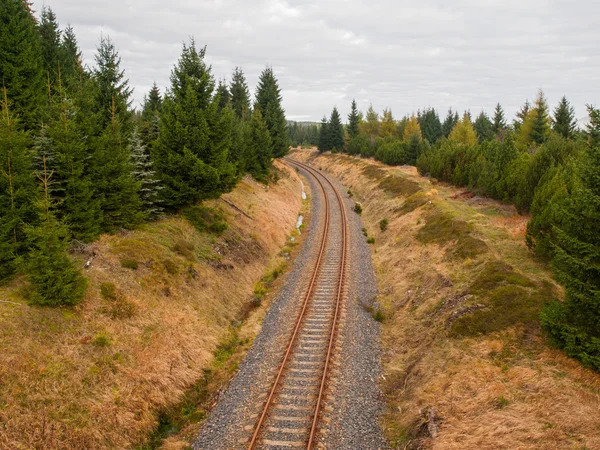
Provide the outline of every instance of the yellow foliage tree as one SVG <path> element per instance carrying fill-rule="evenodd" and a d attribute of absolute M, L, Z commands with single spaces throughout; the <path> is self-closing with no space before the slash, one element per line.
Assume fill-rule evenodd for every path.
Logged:
<path fill-rule="evenodd" d="M 396 123 L 393 116 L 391 109 L 384 109 L 383 114 L 380 125 L 379 132 L 380 137 L 393 137 L 396 133 Z"/>
<path fill-rule="evenodd" d="M 450 134 L 448 139 L 455 142 L 464 144 L 470 146 L 476 145 L 478 141 L 476 133 L 471 123 L 469 115 L 465 113 L 462 120 L 461 120 L 455 125 Z"/>
<path fill-rule="evenodd" d="M 419 140 L 422 140 L 422 135 L 420 125 L 417 118 L 413 115 L 408 120 L 404 128 L 403 135 L 403 140 L 409 141 L 413 135 L 417 136 Z"/>
<path fill-rule="evenodd" d="M 366 115 L 365 120 L 360 123 L 359 127 L 360 133 L 368 136 L 375 137 L 379 134 L 379 116 L 374 110 L 372 105 L 370 105 L 367 111 Z"/>

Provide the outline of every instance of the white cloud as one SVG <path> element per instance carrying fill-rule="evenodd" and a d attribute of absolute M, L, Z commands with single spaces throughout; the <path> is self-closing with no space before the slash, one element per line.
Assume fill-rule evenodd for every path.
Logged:
<path fill-rule="evenodd" d="M 508 115 L 513 115 L 526 98 L 533 99 L 538 88 L 543 88 L 552 106 L 564 95 L 574 104 L 579 118 L 585 116 L 585 103 L 600 104 L 600 34 L 596 21 L 600 11 L 600 3 L 590 0 L 574 3 L 564 0 L 456 0 L 424 0 L 406 5 L 392 0 L 343 0 L 321 1 L 299 0 L 170 0 L 106 0 L 102 3 L 71 0 L 45 0 L 56 12 L 61 25 L 71 23 L 76 32 L 87 63 L 93 65 L 93 55 L 101 33 L 110 35 L 122 55 L 122 63 L 139 102 L 154 80 L 162 87 L 168 86 L 170 72 L 179 55 L 181 44 L 193 35 L 198 45 L 207 45 L 207 57 L 217 78 L 228 77 L 235 66 L 242 66 L 252 88 L 265 65 L 273 65 L 283 91 L 285 109 L 290 118 L 318 120 L 335 105 L 346 116 L 353 96 L 364 111 L 371 102 L 378 112 L 389 106 L 397 117 L 427 106 L 435 106 L 443 117 L 448 108 L 492 111 L 497 101 L 504 106 Z M 35 1 L 34 8 L 41 9 L 42 1 Z"/>

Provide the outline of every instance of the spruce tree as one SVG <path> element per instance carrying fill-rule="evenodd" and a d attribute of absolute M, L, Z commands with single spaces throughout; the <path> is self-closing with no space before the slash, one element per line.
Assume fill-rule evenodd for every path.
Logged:
<path fill-rule="evenodd" d="M 93 102 L 94 108 L 97 113 L 96 123 L 99 131 L 103 133 L 113 122 L 113 117 L 118 117 L 124 135 L 128 137 L 132 127 L 132 115 L 129 109 L 131 102 L 132 90 L 129 86 L 129 81 L 120 67 L 121 59 L 116 48 L 109 37 L 102 37 L 95 56 L 96 66 L 93 75 L 96 85 Z"/>
<path fill-rule="evenodd" d="M 133 169 L 133 173 L 135 178 L 139 184 L 139 189 L 138 193 L 142 204 L 142 210 L 148 219 L 153 220 L 159 217 L 163 210 L 159 196 L 161 186 L 156 178 L 152 160 L 149 153 L 144 145 L 138 130 L 134 128 L 129 145 L 129 151 L 132 157 Z"/>
<path fill-rule="evenodd" d="M 36 20 L 32 15 L 28 3 L 21 0 L 3 0 L 0 4 L 0 89 L 6 86 L 12 113 L 19 117 L 23 126 L 27 130 L 37 129 L 44 103 L 46 82 L 43 72 L 43 63 L 40 45 L 40 37 L 36 25 Z"/>
<path fill-rule="evenodd" d="M 144 101 L 142 106 L 141 119 L 140 134 L 143 144 L 150 149 L 151 147 L 159 137 L 159 120 L 162 107 L 162 98 L 158 87 L 155 82 L 147 95 L 144 96 Z"/>
<path fill-rule="evenodd" d="M 360 117 L 357 106 L 356 101 L 353 99 L 351 107 L 351 111 L 348 116 L 348 128 L 347 126 L 348 134 L 350 139 L 357 137 L 360 131 L 359 127 L 360 123 Z"/>
<path fill-rule="evenodd" d="M 575 116 L 575 110 L 568 101 L 564 95 L 554 111 L 553 130 L 566 138 L 574 138 L 577 126 L 577 122 Z"/>
<path fill-rule="evenodd" d="M 241 68 L 237 67 L 233 70 L 232 79 L 229 89 L 231 98 L 230 99 L 232 108 L 238 119 L 249 119 L 251 114 L 252 114 L 250 102 L 250 94 L 244 73 Z"/>
<path fill-rule="evenodd" d="M 184 44 L 181 55 L 171 74 L 171 87 L 165 96 L 160 119 L 160 137 L 152 150 L 157 174 L 162 186 L 161 195 L 165 208 L 175 209 L 190 205 L 202 199 L 215 198 L 231 189 L 235 181 L 236 169 L 229 159 L 233 115 L 229 107 L 220 111 L 213 98 L 215 83 L 209 67 L 204 61 L 206 49 L 197 50 L 193 38 L 188 45 Z"/>
<path fill-rule="evenodd" d="M 443 133 L 442 128 L 442 124 L 436 111 L 434 108 L 426 108 L 423 112 L 420 118 L 419 122 L 423 138 L 427 140 L 430 144 L 434 144 L 438 139 L 442 137 Z"/>
<path fill-rule="evenodd" d="M 66 89 L 71 89 L 77 86 L 81 87 L 81 79 L 84 75 L 82 56 L 75 33 L 72 27 L 68 24 L 62 35 L 62 40 L 60 44 L 60 67 L 62 83 Z"/>
<path fill-rule="evenodd" d="M 321 153 L 329 150 L 332 148 L 330 144 L 330 140 L 329 125 L 325 116 L 324 116 L 322 120 L 319 132 L 318 149 Z"/>
<path fill-rule="evenodd" d="M 50 116 L 48 128 L 48 137 L 52 143 L 54 161 L 50 167 L 54 170 L 54 178 L 60 182 L 60 190 L 57 194 L 60 199 L 57 208 L 61 218 L 69 227 L 71 232 L 75 238 L 87 242 L 92 241 L 99 235 L 102 216 L 100 201 L 95 194 L 89 169 L 89 157 L 85 143 L 85 138 L 81 134 L 78 126 L 73 118 L 79 114 L 79 110 L 63 88 L 61 74 L 59 70 L 54 96 L 53 107 L 50 112 Z M 46 165 L 50 162 L 46 156 Z"/>
<path fill-rule="evenodd" d="M 257 180 L 266 180 L 272 163 L 272 145 L 266 122 L 263 119 L 260 109 L 256 109 L 253 114 L 248 128 L 249 134 L 247 142 L 249 158 L 248 163 L 248 170 Z"/>
<path fill-rule="evenodd" d="M 31 144 L 28 134 L 23 130 L 18 121 L 12 114 L 6 88 L 3 88 L 0 104 L 0 280 L 15 272 L 15 258 L 23 253 L 26 248 L 26 239 L 23 228 L 24 224 L 35 223 L 36 214 L 31 202 L 36 200 L 37 191 L 35 180 L 31 172 L 32 160 L 29 148 Z"/>
<path fill-rule="evenodd" d="M 587 150 L 586 156 L 580 165 L 580 181 L 576 183 L 569 202 L 564 202 L 561 212 L 562 221 L 554 230 L 556 236 L 555 241 L 553 263 L 559 280 L 566 288 L 566 299 L 564 303 L 555 303 L 546 308 L 542 315 L 542 323 L 557 343 L 568 355 L 579 359 L 586 365 L 600 372 L 600 235 L 596 227 L 600 220 L 600 146 L 592 145 Z M 590 117 L 598 114 L 598 110 L 588 107 Z"/>
<path fill-rule="evenodd" d="M 42 198 L 37 204 L 39 212 L 39 225 L 35 226 L 29 225 L 25 228 L 30 247 L 29 251 L 24 259 L 24 272 L 33 289 L 31 294 L 30 301 L 35 304 L 48 306 L 71 305 L 77 304 L 85 293 L 87 282 L 66 253 L 70 243 L 68 228 L 56 218 L 51 209 L 51 199 L 49 193 L 49 182 L 52 176 L 44 165 L 44 170 L 39 176 L 42 187 Z"/>
<path fill-rule="evenodd" d="M 494 130 L 494 125 L 483 110 L 478 116 L 474 123 L 473 122 L 473 127 L 476 131 L 479 142 L 481 143 L 485 141 L 493 139 L 495 137 Z"/>
<path fill-rule="evenodd" d="M 281 91 L 279 87 L 272 68 L 268 67 L 264 69 L 259 78 L 255 98 L 255 108 L 259 108 L 267 124 L 272 141 L 273 147 L 273 156 L 277 158 L 284 156 L 289 152 L 289 138 L 287 128 L 287 123 L 282 105 Z"/>
<path fill-rule="evenodd" d="M 545 142 L 550 132 L 550 119 L 548 113 L 548 106 L 542 90 L 540 90 L 535 102 L 533 111 L 534 113 L 532 127 L 529 133 L 529 138 L 531 142 L 539 145 Z"/>
<path fill-rule="evenodd" d="M 494 110 L 493 125 L 493 130 L 496 135 L 502 130 L 506 129 L 507 125 L 505 120 L 503 108 L 501 106 L 498 102 Z"/>
<path fill-rule="evenodd" d="M 531 109 L 531 105 L 527 99 L 526 102 L 516 114 L 516 118 L 513 122 L 513 127 L 515 131 L 515 132 L 519 132 L 521 127 L 525 122 L 528 116 Z"/>
<path fill-rule="evenodd" d="M 453 112 L 451 108 L 448 111 L 447 115 L 442 125 L 442 135 L 447 138 L 458 121 L 458 116 L 454 113 Z"/>
<path fill-rule="evenodd" d="M 93 179 L 95 191 L 102 210 L 102 231 L 112 232 L 120 228 L 132 228 L 145 218 L 145 214 L 141 209 L 142 203 L 138 194 L 140 190 L 140 183 L 135 179 L 131 153 L 127 143 L 127 139 L 123 134 L 121 121 L 117 113 L 116 101 L 114 102 L 112 118 L 103 133 L 95 142 L 94 157 L 94 168 Z"/>
<path fill-rule="evenodd" d="M 332 151 L 336 152 L 342 151 L 344 147 L 344 128 L 341 122 L 341 118 L 339 113 L 336 107 L 334 107 L 331 114 L 330 119 L 328 126 L 329 142 L 329 146 Z"/>
<path fill-rule="evenodd" d="M 220 79 L 217 89 L 216 94 L 218 97 L 218 103 L 219 109 L 223 109 L 230 104 L 230 95 L 229 90 L 225 81 Z"/>
<path fill-rule="evenodd" d="M 41 50 L 43 62 L 44 73 L 52 86 L 56 82 L 61 58 L 61 33 L 57 21 L 56 16 L 50 7 L 45 6 L 42 8 L 41 19 L 39 30 L 41 37 Z"/>

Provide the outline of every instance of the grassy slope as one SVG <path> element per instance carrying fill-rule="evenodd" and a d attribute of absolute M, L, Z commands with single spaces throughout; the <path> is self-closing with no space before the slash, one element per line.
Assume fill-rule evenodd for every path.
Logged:
<path fill-rule="evenodd" d="M 373 257 L 379 281 L 381 310 L 375 314 L 384 321 L 383 334 L 385 378 L 383 385 L 389 403 L 384 426 L 394 448 L 476 449 L 586 449 L 600 448 L 600 377 L 547 345 L 537 322 L 538 311 L 547 299 L 562 296 L 561 288 L 553 282 L 547 266 L 530 255 L 523 240 L 527 217 L 517 215 L 512 207 L 475 197 L 450 186 L 433 183 L 417 174 L 414 168 L 390 168 L 375 162 L 339 155 L 316 156 L 313 152 L 296 152 L 296 158 L 313 159 L 313 164 L 333 174 L 353 191 L 355 199 L 363 204 L 363 219 L 369 236 L 375 238 Z M 427 413 L 434 407 L 440 420 L 439 433 L 434 440 L 427 428 Z M 390 222 L 385 232 L 378 227 L 382 218 Z"/>
<path fill-rule="evenodd" d="M 142 441 L 156 426 L 157 412 L 174 404 L 211 364 L 216 345 L 228 335 L 232 321 L 238 320 L 253 296 L 254 285 L 269 268 L 279 266 L 283 259 L 278 254 L 294 224 L 301 206 L 299 176 L 279 164 L 281 180 L 268 189 L 250 179 L 244 179 L 234 191 L 223 198 L 253 217 L 249 219 L 221 199 L 205 204 L 222 210 L 230 227 L 220 236 L 199 232 L 181 217 L 170 217 L 135 230 L 101 238 L 93 247 L 96 257 L 86 273 L 91 283 L 84 303 L 73 309 L 48 309 L 28 306 L 20 295 L 22 279 L 0 289 L 0 298 L 21 304 L 0 303 L 0 448 L 125 448 Z M 115 284 L 117 295 L 101 296 L 100 286 L 107 282 Z"/>

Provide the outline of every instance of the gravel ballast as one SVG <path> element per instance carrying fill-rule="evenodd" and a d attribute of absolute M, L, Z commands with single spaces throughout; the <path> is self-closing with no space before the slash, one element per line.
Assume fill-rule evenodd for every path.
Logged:
<path fill-rule="evenodd" d="M 377 383 L 381 374 L 379 325 L 365 307 L 372 305 L 376 292 L 376 282 L 371 261 L 370 250 L 362 233 L 360 217 L 351 210 L 354 204 L 345 194 L 346 190 L 334 181 L 336 186 L 345 199 L 349 230 L 347 292 L 344 325 L 339 334 L 340 341 L 335 358 L 335 369 L 328 391 L 323 416 L 327 424 L 320 429 L 319 443 L 329 449 L 384 449 L 386 445 L 379 423 L 383 407 L 383 400 Z M 320 188 L 311 176 L 307 176 L 313 194 L 311 219 L 304 244 L 282 288 L 275 297 L 264 319 L 261 332 L 253 344 L 237 373 L 202 427 L 193 448 L 209 450 L 245 448 L 248 435 L 275 375 L 293 325 L 299 311 L 300 301 L 308 283 L 321 240 L 323 221 L 323 200 Z"/>

